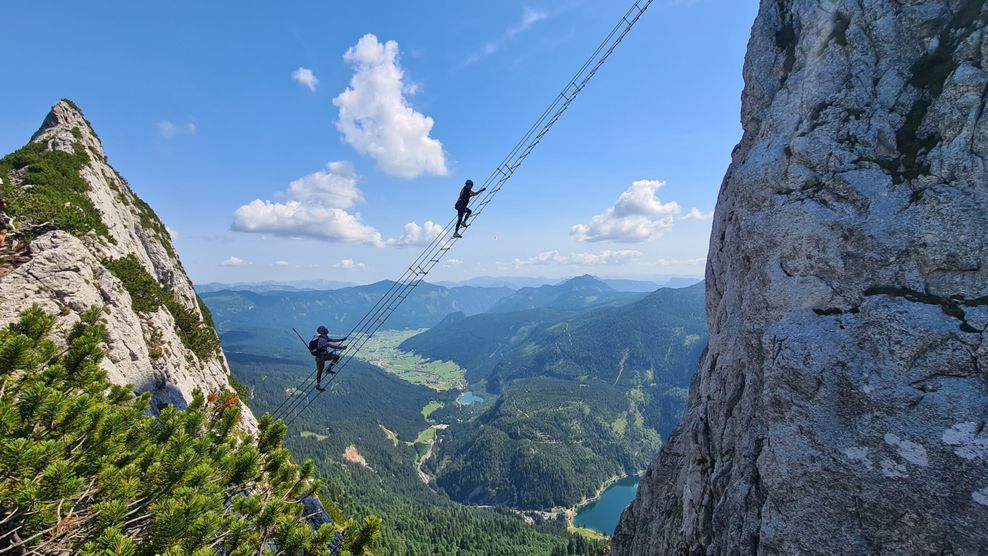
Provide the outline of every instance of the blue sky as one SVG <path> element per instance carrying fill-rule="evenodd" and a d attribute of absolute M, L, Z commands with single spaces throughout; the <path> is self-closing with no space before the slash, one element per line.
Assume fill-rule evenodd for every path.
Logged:
<path fill-rule="evenodd" d="M 9 152 L 24 144 L 52 104 L 64 96 L 77 102 L 100 134 L 111 162 L 176 233 L 176 245 L 186 268 L 196 282 L 319 279 L 366 282 L 400 275 L 432 228 L 426 222 L 446 223 L 463 180 L 483 181 L 631 3 L 623 1 L 376 2 L 77 2 L 65 0 L 7 4 L 4 19 L 19 22 L 0 33 L 0 51 L 11 53 L 0 98 L 0 151 Z M 702 276 L 715 197 L 740 133 L 739 116 L 743 53 L 757 6 L 756 0 L 657 0 L 599 74 L 450 255 L 431 280 L 457 280 L 479 275 L 570 276 L 587 272 L 608 277 Z"/>

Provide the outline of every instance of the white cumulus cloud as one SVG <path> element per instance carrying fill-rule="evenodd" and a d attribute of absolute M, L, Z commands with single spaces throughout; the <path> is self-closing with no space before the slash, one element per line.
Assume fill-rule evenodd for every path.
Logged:
<path fill-rule="evenodd" d="M 611 241 L 623 243 L 638 243 L 660 238 L 662 234 L 672 228 L 675 216 L 681 214 L 681 207 L 675 202 L 663 203 L 655 194 L 666 183 L 658 180 L 637 180 L 619 196 L 617 201 L 603 213 L 593 216 L 589 224 L 579 224 L 572 226 L 570 236 L 577 241 Z"/>
<path fill-rule="evenodd" d="M 236 231 L 271 234 L 286 237 L 305 237 L 333 241 L 342 241 L 366 244 L 380 247 L 384 245 L 381 234 L 372 227 L 361 223 L 359 215 L 346 211 L 364 198 L 357 187 L 359 179 L 349 162 L 341 161 L 328 163 L 326 171 L 315 172 L 291 182 L 287 192 L 288 202 L 275 202 L 258 199 L 240 207 L 234 213 L 234 221 L 230 228 Z"/>
<path fill-rule="evenodd" d="M 526 259 L 514 259 L 513 266 L 518 267 L 554 265 L 587 266 L 620 265 L 628 263 L 642 257 L 643 253 L 637 250 L 605 250 L 598 253 L 585 252 L 581 253 L 572 253 L 568 255 L 561 254 L 558 250 L 551 250 L 542 252 Z"/>
<path fill-rule="evenodd" d="M 286 267 L 290 265 L 291 264 L 287 261 L 283 260 L 279 260 L 274 262 L 274 266 L 281 267 Z"/>
<path fill-rule="evenodd" d="M 230 256 L 229 258 L 219 263 L 223 266 L 228 266 L 232 267 L 237 266 L 243 266 L 249 264 L 241 258 L 234 256 Z"/>
<path fill-rule="evenodd" d="M 366 34 L 344 54 L 344 60 L 354 68 L 354 74 L 347 89 L 334 98 L 333 103 L 340 111 L 336 126 L 343 136 L 344 141 L 353 146 L 359 153 L 372 157 L 383 172 L 404 178 L 413 178 L 424 174 L 447 175 L 446 161 L 442 143 L 430 136 L 434 123 L 433 119 L 414 110 L 405 95 L 414 93 L 415 87 L 405 82 L 404 73 L 398 62 L 398 43 L 392 40 L 382 44 L 374 34 Z"/>
<path fill-rule="evenodd" d="M 314 92 L 318 85 L 319 81 L 311 69 L 300 67 L 291 74 L 292 79 Z"/>
<path fill-rule="evenodd" d="M 188 122 L 184 124 L 176 124 L 168 120 L 164 120 L 157 123 L 156 125 L 159 135 L 165 139 L 171 139 L 181 135 L 194 135 L 197 130 L 195 123 L 191 122 Z"/>
<path fill-rule="evenodd" d="M 422 226 L 413 221 L 405 224 L 403 233 L 398 239 L 389 239 L 387 244 L 398 246 L 426 246 L 430 244 L 443 233 L 443 227 L 431 221 L 426 221 Z"/>
<path fill-rule="evenodd" d="M 326 171 L 318 171 L 295 180 L 289 184 L 288 195 L 293 200 L 336 208 L 347 209 L 364 200 L 363 196 L 357 186 L 359 179 L 354 170 L 352 164 L 346 161 L 328 162 Z"/>
<path fill-rule="evenodd" d="M 366 265 L 363 263 L 357 263 L 352 259 L 344 259 L 332 265 L 334 268 L 338 268 L 346 270 L 362 270 L 366 268 Z"/>

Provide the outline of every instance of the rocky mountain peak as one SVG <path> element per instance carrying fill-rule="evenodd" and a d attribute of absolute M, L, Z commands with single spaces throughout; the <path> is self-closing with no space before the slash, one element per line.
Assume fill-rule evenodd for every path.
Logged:
<path fill-rule="evenodd" d="M 112 382 L 135 385 L 138 391 L 150 391 L 157 404 L 185 405 L 196 388 L 209 392 L 230 388 L 229 369 L 207 310 L 199 299 L 174 250 L 168 230 L 152 209 L 133 191 L 127 181 L 108 164 L 100 139 L 74 103 L 64 100 L 54 106 L 27 146 L 0 160 L 0 173 L 9 210 L 21 232 L 15 231 L 12 244 L 0 250 L 0 325 L 14 321 L 22 310 L 37 303 L 48 312 L 59 315 L 59 327 L 67 329 L 77 322 L 81 313 L 93 305 L 103 306 L 108 330 L 105 366 Z M 244 405 L 244 425 L 253 430 L 256 421 Z"/>
<path fill-rule="evenodd" d="M 106 156 L 101 141 L 76 105 L 71 100 L 63 99 L 53 106 L 39 128 L 30 139 L 30 142 L 45 143 L 49 149 L 70 153 L 74 152 L 75 144 L 80 144 L 97 158 L 105 160 Z"/>
<path fill-rule="evenodd" d="M 706 279 L 709 343 L 691 387 L 687 413 L 648 471 L 613 537 L 614 554 L 982 554 L 988 544 L 988 245 L 988 4 L 983 0 L 868 1 L 762 0 L 745 60 L 742 117 L 744 132 L 722 185 L 714 217 Z"/>

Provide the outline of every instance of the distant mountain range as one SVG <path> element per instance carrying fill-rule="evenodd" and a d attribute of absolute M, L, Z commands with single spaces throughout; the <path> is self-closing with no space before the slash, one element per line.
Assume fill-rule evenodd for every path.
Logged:
<path fill-rule="evenodd" d="M 251 291 L 261 293 L 276 291 L 332 290 L 356 286 L 360 284 L 345 281 L 309 280 L 275 281 L 270 280 L 258 282 L 240 282 L 230 283 L 214 282 L 195 284 L 195 288 L 200 294 L 226 290 L 241 291 Z M 531 277 L 477 277 L 462 281 L 441 281 L 431 282 L 435 285 L 448 288 L 467 286 L 491 288 L 507 288 L 515 290 L 548 285 L 559 285 L 570 279 Z M 647 293 L 662 287 L 685 287 L 703 280 L 699 277 L 670 277 L 654 280 L 647 280 L 596 278 L 618 292 L 630 292 Z"/>
<path fill-rule="evenodd" d="M 244 291 L 251 291 L 259 293 L 274 291 L 331 290 L 356 286 L 357 284 L 350 282 L 318 280 L 300 280 L 296 281 L 273 281 L 226 283 L 213 282 L 201 284 L 195 284 L 195 289 L 201 294 L 225 290 Z"/>
<path fill-rule="evenodd" d="M 626 304 L 643 297 L 644 293 L 619 292 L 604 282 L 589 275 L 584 275 L 566 281 L 560 284 L 523 288 L 497 302 L 488 312 L 501 313 L 542 308 L 566 311 L 578 311 L 601 306 Z"/>
<path fill-rule="evenodd" d="M 506 287 L 517 289 L 547 285 L 558 285 L 569 280 L 571 278 L 521 277 L 497 277 L 483 276 L 457 282 L 443 281 L 434 282 L 438 285 L 450 287 L 467 285 L 485 287 Z M 685 287 L 702 281 L 702 277 L 662 277 L 651 280 L 595 277 L 601 281 L 620 292 L 650 292 L 662 287 Z"/>
<path fill-rule="evenodd" d="M 263 327 L 289 330 L 293 327 L 303 331 L 310 331 L 323 324 L 336 333 L 348 331 L 364 316 L 393 285 L 392 281 L 382 281 L 369 285 L 348 287 L 332 290 L 283 290 L 263 292 L 224 290 L 215 292 L 203 293 L 201 297 L 216 318 L 217 326 L 223 331 L 232 331 Z M 487 311 L 501 299 L 514 293 L 512 289 L 466 287 L 446 288 L 423 282 L 390 318 L 387 327 L 394 329 L 413 329 L 433 326 L 450 313 L 460 311 L 470 315 Z"/>

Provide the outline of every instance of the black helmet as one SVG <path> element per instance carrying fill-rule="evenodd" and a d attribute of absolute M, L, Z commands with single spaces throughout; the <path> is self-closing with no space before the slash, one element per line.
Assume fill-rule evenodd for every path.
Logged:
<path fill-rule="evenodd" d="M 319 326 L 317 329 L 317 333 L 322 334 L 328 334 L 329 330 L 324 326 Z"/>
<path fill-rule="evenodd" d="M 474 185 L 473 181 L 471 179 L 467 179 L 465 183 L 465 185 L 472 186 Z"/>

